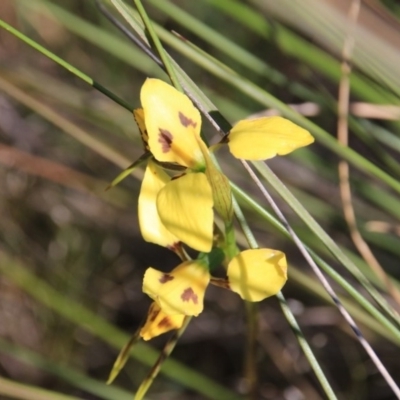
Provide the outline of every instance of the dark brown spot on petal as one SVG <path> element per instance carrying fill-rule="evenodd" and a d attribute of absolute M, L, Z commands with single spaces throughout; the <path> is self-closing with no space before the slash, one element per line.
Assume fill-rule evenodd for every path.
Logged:
<path fill-rule="evenodd" d="M 160 328 L 167 328 L 171 326 L 172 326 L 172 324 L 169 318 L 170 317 L 165 317 L 156 325 Z"/>
<path fill-rule="evenodd" d="M 170 150 L 173 139 L 173 135 L 167 130 L 161 129 L 160 127 L 159 132 L 159 137 L 158 142 L 161 143 L 163 152 L 166 153 Z"/>
<path fill-rule="evenodd" d="M 163 284 L 174 279 L 174 277 L 168 274 L 164 274 L 159 280 L 159 282 Z"/>
<path fill-rule="evenodd" d="M 181 296 L 181 299 L 185 302 L 189 302 L 191 299 L 194 304 L 198 304 L 198 297 L 196 293 L 195 294 L 193 290 L 190 286 L 189 288 L 185 289 Z"/>
<path fill-rule="evenodd" d="M 193 126 L 194 129 L 197 125 L 198 124 L 191 119 L 185 116 L 183 113 L 179 112 L 179 118 L 181 123 L 184 127 Z"/>

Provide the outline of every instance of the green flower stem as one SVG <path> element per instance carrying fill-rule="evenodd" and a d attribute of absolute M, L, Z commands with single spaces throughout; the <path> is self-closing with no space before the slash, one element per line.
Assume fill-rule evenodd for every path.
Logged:
<path fill-rule="evenodd" d="M 226 257 L 228 262 L 239 253 L 239 250 L 236 243 L 235 231 L 234 230 L 233 221 L 232 221 L 228 223 L 225 223 L 225 249 L 224 247 Z"/>
<path fill-rule="evenodd" d="M 234 195 L 233 198 L 233 207 L 235 215 L 238 221 L 247 241 L 250 248 L 258 248 L 258 244 L 253 234 L 241 209 L 241 208 L 236 199 Z M 232 189 L 241 194 L 241 190 L 236 187 L 237 186 L 232 185 Z"/>
<path fill-rule="evenodd" d="M 259 313 L 258 306 L 256 303 L 245 301 L 245 306 L 247 322 L 246 327 L 246 340 L 245 363 L 245 371 L 247 395 L 248 400 L 258 400 L 258 381 L 257 358 L 257 338 L 259 330 Z"/>
<path fill-rule="evenodd" d="M 350 261 L 336 243 L 332 239 L 312 217 L 304 207 L 290 191 L 286 187 L 266 164 L 266 163 L 255 161 L 251 163 L 266 180 L 279 194 L 286 202 L 318 237 L 332 253 L 335 258 L 343 264 L 364 287 L 381 307 L 400 325 L 400 316 L 387 301 L 371 284 L 362 272 L 358 269 L 356 265 Z"/>
<path fill-rule="evenodd" d="M 396 326 L 390 321 L 376 308 L 367 300 L 363 296 L 360 292 L 356 289 L 340 274 L 315 253 L 313 250 L 306 246 L 306 248 L 313 258 L 324 271 L 339 285 L 351 295 L 368 313 L 386 329 L 386 332 L 390 332 L 390 340 L 396 344 L 400 344 L 400 332 Z M 258 203 L 248 195 L 236 186 L 232 184 L 232 188 L 236 196 L 245 203 L 261 217 L 268 221 L 273 226 L 286 236 L 285 237 L 290 238 L 290 235 L 282 224 L 274 217 L 269 213 Z M 247 241 L 251 240 L 245 229 L 244 231 Z"/>
<path fill-rule="evenodd" d="M 320 383 L 329 400 L 337 399 L 337 398 L 318 362 L 302 332 L 293 314 L 287 304 L 286 300 L 281 292 L 276 295 L 279 301 L 283 312 L 293 331 L 301 347 Z M 235 198 L 234 197 L 233 202 L 234 211 L 240 225 L 248 243 L 251 248 L 259 248 L 258 244 L 244 216 L 240 207 Z M 249 315 L 253 314 L 255 310 L 249 308 Z M 231 187 L 237 192 L 242 193 L 233 185 Z"/>
<path fill-rule="evenodd" d="M 19 31 L 8 24 L 4 21 L 0 19 L 0 26 L 16 37 L 44 55 L 64 68 L 112 100 L 126 109 L 131 112 L 133 109 L 133 107 L 122 99 L 84 73 L 51 52 Z"/>
<path fill-rule="evenodd" d="M 161 43 L 143 6 L 140 0 L 133 0 L 136 6 L 144 24 L 157 50 L 159 55 L 170 78 L 174 86 L 181 92 L 183 92 L 183 89 L 179 81 L 174 67 L 170 61 L 170 59 L 164 49 Z"/>

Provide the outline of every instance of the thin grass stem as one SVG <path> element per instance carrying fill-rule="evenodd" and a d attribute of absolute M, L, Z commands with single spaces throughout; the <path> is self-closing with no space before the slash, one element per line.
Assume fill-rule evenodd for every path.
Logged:
<path fill-rule="evenodd" d="M 81 71 L 64 60 L 48 50 L 19 31 L 8 24 L 4 21 L 0 19 L 0 27 L 1 27 L 45 56 L 61 66 L 83 81 L 85 82 L 115 102 L 129 111 L 133 110 L 132 106 L 99 83 Z"/>
<path fill-rule="evenodd" d="M 168 74 L 172 82 L 176 89 L 183 92 L 183 90 L 180 82 L 175 71 L 175 69 L 170 60 L 162 45 L 160 40 L 153 27 L 152 23 L 149 18 L 140 0 L 133 0 L 136 6 L 144 24 L 150 36 Z"/>
<path fill-rule="evenodd" d="M 290 234 L 294 242 L 324 287 L 326 291 L 331 297 L 336 306 L 355 334 L 357 338 L 381 374 L 396 396 L 400 399 L 400 389 L 370 345 L 361 332 L 356 323 L 348 312 L 344 307 L 326 278 L 322 273 L 301 241 L 288 222 L 286 218 L 254 172 L 250 167 L 247 162 L 243 161 L 241 162 L 259 189 L 274 211 L 278 218 Z"/>

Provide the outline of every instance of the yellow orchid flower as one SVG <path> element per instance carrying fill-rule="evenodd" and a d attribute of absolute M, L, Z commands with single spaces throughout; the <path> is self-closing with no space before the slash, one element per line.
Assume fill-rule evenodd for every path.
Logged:
<path fill-rule="evenodd" d="M 186 261 L 182 263 L 169 273 L 162 272 L 150 267 L 146 271 L 143 282 L 143 292 L 149 295 L 158 305 L 166 315 L 189 315 L 196 316 L 202 312 L 204 295 L 210 280 L 210 275 L 207 266 L 202 262 L 198 260 Z"/>
<path fill-rule="evenodd" d="M 157 172 L 153 165 L 146 172 L 142 188 L 145 192 L 140 195 L 139 216 L 141 229 L 145 240 L 169 247 L 175 238 L 197 250 L 205 252 L 211 251 L 213 239 L 213 205 L 226 223 L 232 216 L 231 196 L 229 183 L 224 175 L 214 167 L 208 153 L 208 149 L 200 137 L 201 123 L 200 113 L 187 96 L 168 84 L 158 79 L 147 79 L 142 87 L 140 95 L 143 109 L 136 110 L 135 114 L 145 145 L 159 162 L 178 164 L 188 169 L 186 175 L 168 181 L 168 174 Z M 255 120 L 243 120 L 234 126 L 227 138 L 228 146 L 235 157 L 253 160 L 270 158 L 278 154 L 283 155 L 311 143 L 314 139 L 306 130 L 281 117 L 271 117 Z M 170 234 L 162 238 L 167 230 Z M 150 205 L 156 199 L 156 205 Z"/>
<path fill-rule="evenodd" d="M 165 246 L 171 246 L 172 237 L 176 238 L 191 247 L 199 251 L 209 252 L 212 248 L 213 234 L 213 197 L 211 187 L 205 174 L 205 162 L 202 150 L 199 144 L 200 139 L 201 119 L 200 114 L 188 97 L 163 81 L 156 79 L 147 79 L 141 88 L 141 100 L 143 108 L 138 110 L 134 113 L 145 144 L 158 162 L 176 163 L 189 169 L 186 174 L 171 180 L 168 175 L 153 163 L 146 171 L 139 199 L 139 218 L 141 230 L 145 240 Z M 166 230 L 171 234 L 165 235 Z"/>
<path fill-rule="evenodd" d="M 314 140 L 313 136 L 306 130 L 286 119 L 279 116 L 267 117 L 251 120 L 241 120 L 232 128 L 227 138 L 228 144 L 230 151 L 234 157 L 249 160 L 263 160 L 271 158 L 277 155 L 285 155 L 301 147 L 311 144 Z"/>
<path fill-rule="evenodd" d="M 146 270 L 143 281 L 143 292 L 149 295 L 157 304 L 166 315 L 183 315 L 198 316 L 202 311 L 205 291 L 210 281 L 218 286 L 229 289 L 239 294 L 244 300 L 256 302 L 276 294 L 281 290 L 287 279 L 287 266 L 285 254 L 277 250 L 262 248 L 264 249 L 253 249 L 242 251 L 229 262 L 227 272 L 228 279 L 212 278 L 209 272 L 207 264 L 201 260 L 184 261 L 169 273 L 162 272 L 151 267 Z"/>
<path fill-rule="evenodd" d="M 250 249 L 241 252 L 229 262 L 227 272 L 230 289 L 240 295 L 244 300 L 256 302 L 277 294 L 281 290 L 287 279 L 287 264 L 285 254 L 277 250 L 262 248 L 264 249 Z"/>
<path fill-rule="evenodd" d="M 184 321 L 185 315 L 178 314 L 172 315 L 167 315 L 160 307 L 155 301 L 150 306 L 145 324 L 143 326 L 140 331 L 140 336 L 146 341 L 174 329 L 179 329 L 182 325 Z"/>
<path fill-rule="evenodd" d="M 138 202 L 138 213 L 140 230 L 144 240 L 172 249 L 181 241 L 199 251 L 209 252 L 212 248 L 213 236 L 213 202 L 211 188 L 204 173 L 191 173 L 172 180 L 165 171 L 154 162 L 150 160 L 145 171 Z"/>
<path fill-rule="evenodd" d="M 158 161 L 163 162 L 178 163 L 178 164 L 197 171 L 204 169 L 205 164 L 201 150 L 198 145 L 196 137 L 200 137 L 201 123 L 201 117 L 199 112 L 188 97 L 174 88 L 174 87 L 158 79 L 152 79 L 148 78 L 142 86 L 140 96 L 144 114 L 145 125 L 147 130 L 149 148 L 153 155 Z"/>

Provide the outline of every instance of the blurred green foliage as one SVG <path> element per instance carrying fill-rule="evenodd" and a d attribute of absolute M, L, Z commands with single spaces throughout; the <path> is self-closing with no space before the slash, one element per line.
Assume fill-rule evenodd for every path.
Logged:
<path fill-rule="evenodd" d="M 2 182 L 0 232 L 0 372 L 5 377 L 3 397 L 32 399 L 32 393 L 9 383 L 18 382 L 49 390 L 36 398 L 62 399 L 61 392 L 82 399 L 126 399 L 138 387 L 166 339 L 162 337 L 148 345 L 137 346 L 132 360 L 113 386 L 107 388 L 104 383 L 119 349 L 145 316 L 150 300 L 141 292 L 142 275 L 149 265 L 168 271 L 178 260 L 166 250 L 143 242 L 138 231 L 136 205 L 142 172 L 138 171 L 109 192 L 103 191 L 108 183 L 143 152 L 131 113 L 3 29 L 0 33 L 0 175 Z M 375 23 L 361 16 L 355 44 L 351 102 L 393 106 L 390 119 L 361 116 L 352 109 L 350 121 L 350 151 L 336 144 L 337 90 L 340 77 L 340 55 L 346 31 L 347 7 L 339 1 L 267 1 L 205 0 L 197 2 L 150 0 L 144 3 L 171 55 L 231 123 L 252 113 L 278 111 L 315 130 L 317 143 L 288 157 L 271 160 L 268 164 L 341 250 L 367 277 L 391 305 L 398 307 L 386 288 L 356 252 L 344 220 L 338 187 L 337 162 L 342 157 L 352 162 L 351 184 L 359 229 L 397 288 L 398 284 L 399 234 L 399 82 L 396 44 L 400 39 L 396 2 L 369 2 L 363 9 Z M 225 173 L 260 206 L 239 194 L 238 198 L 260 244 L 285 250 L 291 265 L 290 279 L 283 291 L 338 397 L 360 399 L 390 399 L 391 394 L 290 239 L 281 233 L 269 214 L 270 209 L 239 164 L 222 151 L 217 155 Z M 6 0 L 0 6 L 0 18 L 111 91 L 129 105 L 138 107 L 140 87 L 147 76 L 165 77 L 164 72 L 100 14 L 93 1 Z M 234 295 L 209 288 L 204 313 L 193 321 L 151 390 L 151 398 L 195 399 L 200 398 L 230 399 L 243 393 L 244 312 L 242 304 Z M 323 394 L 274 298 L 260 305 L 261 320 L 259 341 L 260 399 L 301 398 L 323 398 Z M 400 363 L 395 355 L 399 341 L 398 326 L 384 310 L 367 308 L 375 304 L 357 281 L 332 254 L 333 250 L 271 189 L 302 241 L 333 267 L 334 287 L 391 373 L 395 375 Z M 216 131 L 204 120 L 206 137 L 215 142 Z M 284 104 L 298 105 L 293 112 Z M 388 31 L 379 28 L 389 20 Z M 355 296 L 366 296 L 368 305 Z M 169 32 L 178 32 L 185 40 Z"/>

